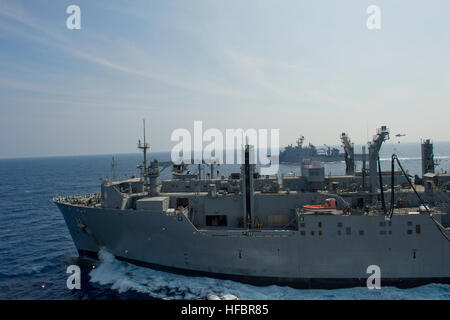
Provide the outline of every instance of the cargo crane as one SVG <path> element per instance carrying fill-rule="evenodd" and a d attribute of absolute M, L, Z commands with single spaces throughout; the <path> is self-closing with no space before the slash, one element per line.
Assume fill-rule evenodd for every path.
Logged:
<path fill-rule="evenodd" d="M 422 165 L 422 179 L 425 174 L 429 173 L 434 174 L 435 172 L 435 166 L 439 165 L 439 162 L 438 162 L 434 159 L 433 144 L 429 138 L 421 142 Z"/>
<path fill-rule="evenodd" d="M 349 137 L 346 133 L 342 133 L 341 136 L 341 141 L 344 149 L 344 153 L 346 166 L 346 175 L 354 175 L 355 173 L 355 163 L 354 150 L 354 146 L 351 142 Z"/>
<path fill-rule="evenodd" d="M 389 139 L 389 129 L 385 126 L 380 127 L 382 128 L 377 129 L 377 133 L 373 136 L 373 140 L 368 143 L 369 157 L 369 192 L 373 195 L 377 195 L 377 165 L 379 161 L 379 151 L 381 148 L 383 142 Z M 379 188 L 382 188 L 381 184 Z"/>

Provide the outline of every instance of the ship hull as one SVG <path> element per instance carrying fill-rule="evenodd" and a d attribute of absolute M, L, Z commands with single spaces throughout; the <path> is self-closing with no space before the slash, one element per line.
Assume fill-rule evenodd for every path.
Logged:
<path fill-rule="evenodd" d="M 335 289 L 356 287 L 367 286 L 367 278 L 294 278 L 272 277 L 263 277 L 247 275 L 243 276 L 239 275 L 209 272 L 167 266 L 116 256 L 118 260 L 133 264 L 139 266 L 165 272 L 187 276 L 198 277 L 207 277 L 234 281 L 257 286 L 268 286 L 272 285 L 283 286 L 287 286 L 298 289 Z M 450 284 L 450 277 L 435 277 L 425 278 L 381 278 L 379 283 L 383 286 L 392 286 L 403 289 L 415 287 L 432 283 L 445 284 Z M 77 250 L 80 256 L 98 260 L 98 252 L 87 251 L 83 250 Z"/>
<path fill-rule="evenodd" d="M 119 259 L 154 269 L 195 276 L 206 276 L 260 285 L 286 285 L 298 288 L 332 288 L 365 286 L 368 277 L 367 268 L 373 265 L 380 266 L 382 286 L 392 285 L 400 287 L 411 287 L 428 283 L 450 283 L 450 244 L 427 215 L 395 215 L 389 225 L 383 217 L 308 215 L 301 217 L 299 230 L 270 230 L 252 231 L 219 229 L 197 230 L 185 216 L 171 216 L 161 213 L 138 210 L 120 210 L 83 207 L 57 203 L 62 213 L 80 255 L 96 257 L 98 251 L 104 247 Z"/>

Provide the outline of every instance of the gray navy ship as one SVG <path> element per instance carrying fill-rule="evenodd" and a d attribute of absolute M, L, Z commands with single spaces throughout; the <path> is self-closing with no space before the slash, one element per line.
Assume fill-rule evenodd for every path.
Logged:
<path fill-rule="evenodd" d="M 300 136 L 296 141 L 296 145 L 295 146 L 291 144 L 280 150 L 279 159 L 280 163 L 300 163 L 306 159 L 314 161 L 327 162 L 336 162 L 345 160 L 348 156 L 348 149 L 349 147 L 353 148 L 353 143 L 352 145 L 346 133 L 341 133 L 341 145 L 345 152 L 341 153 L 339 148 L 326 145 L 322 147 L 317 147 L 311 143 L 304 147 L 304 136 Z M 363 154 L 353 154 L 353 159 L 359 161 L 363 161 Z M 398 133 L 397 137 L 404 136 L 399 134 Z"/>
<path fill-rule="evenodd" d="M 148 164 L 147 153 L 149 146 L 145 139 L 138 144 L 144 155 L 139 177 L 121 180 L 102 180 L 100 194 L 60 196 L 53 199 L 63 216 L 80 256 L 96 257 L 101 248 L 105 248 L 119 259 L 155 269 L 195 276 L 206 276 L 239 281 L 259 285 L 286 285 L 298 288 L 334 288 L 366 285 L 368 267 L 374 265 L 381 269 L 381 286 L 411 287 L 427 283 L 450 283 L 450 220 L 449 203 L 450 175 L 435 174 L 432 143 L 427 139 L 422 145 L 423 175 L 419 182 L 413 183 L 396 156 L 392 155 L 392 171 L 381 172 L 378 154 L 382 144 L 389 136 L 388 128 L 382 127 L 368 144 L 367 170 L 364 159 L 362 172 L 355 172 L 351 145 L 346 155 L 347 170 L 345 176 L 326 176 L 321 162 L 310 160 L 302 161 L 300 176 L 263 176 L 258 173 L 252 157 L 253 147 L 245 144 L 241 169 L 227 177 L 214 176 L 213 167 L 207 177 L 187 171 L 185 165 L 174 166 L 173 178 L 158 182 L 160 164 L 155 159 Z"/>
<path fill-rule="evenodd" d="M 305 159 L 324 162 L 331 162 L 340 161 L 344 160 L 344 154 L 340 152 L 338 148 L 327 146 L 322 147 L 318 148 L 310 142 L 307 146 L 304 146 L 304 136 L 300 136 L 296 141 L 296 145 L 295 146 L 291 144 L 287 146 L 280 152 L 279 157 L 279 161 L 282 163 L 299 163 Z"/>

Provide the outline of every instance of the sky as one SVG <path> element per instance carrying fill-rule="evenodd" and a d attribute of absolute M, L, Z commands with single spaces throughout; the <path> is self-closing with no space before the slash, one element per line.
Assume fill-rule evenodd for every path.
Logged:
<path fill-rule="evenodd" d="M 339 135 L 345 131 L 356 144 L 367 143 L 380 125 L 387 125 L 393 134 L 404 133 L 403 142 L 418 142 L 422 138 L 431 138 L 435 141 L 448 141 L 450 132 L 450 25 L 448 0 L 418 1 L 383 0 L 307 1 L 229 0 L 225 1 L 173 0 L 137 1 L 109 0 L 83 1 L 41 1 L 0 0 L 0 157 L 10 157 L 121 153 L 137 152 L 136 142 L 142 135 L 142 118 L 147 121 L 147 135 L 153 152 L 169 151 L 176 144 L 169 139 L 174 129 L 183 128 L 193 131 L 194 120 L 202 120 L 204 129 L 280 129 L 280 146 L 292 143 L 301 135 L 314 144 L 340 145 Z M 73 3 L 81 8 L 81 30 L 68 30 L 66 8 Z M 365 24 L 369 16 L 365 10 L 372 4 L 379 6 L 381 13 L 381 30 L 369 30 Z"/>

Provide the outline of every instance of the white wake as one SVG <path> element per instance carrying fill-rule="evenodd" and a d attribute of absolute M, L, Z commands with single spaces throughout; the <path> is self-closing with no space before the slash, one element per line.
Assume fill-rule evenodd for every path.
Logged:
<path fill-rule="evenodd" d="M 271 286 L 260 287 L 227 280 L 222 280 L 205 277 L 190 277 L 163 272 L 137 266 L 117 260 L 113 255 L 104 249 L 99 252 L 100 264 L 90 272 L 91 282 L 106 286 L 121 293 L 133 290 L 134 291 L 146 294 L 154 298 L 165 299 L 204 299 L 213 298 L 232 299 L 236 297 L 242 300 L 265 300 L 269 299 L 280 300 L 288 300 L 319 299 L 323 300 L 360 299 L 385 299 L 392 300 L 415 299 L 450 299 L 450 285 L 433 284 L 411 289 L 401 289 L 390 287 L 383 287 L 379 290 L 370 290 L 364 287 L 349 288 L 333 290 L 315 289 L 294 289 L 289 287 Z"/>

